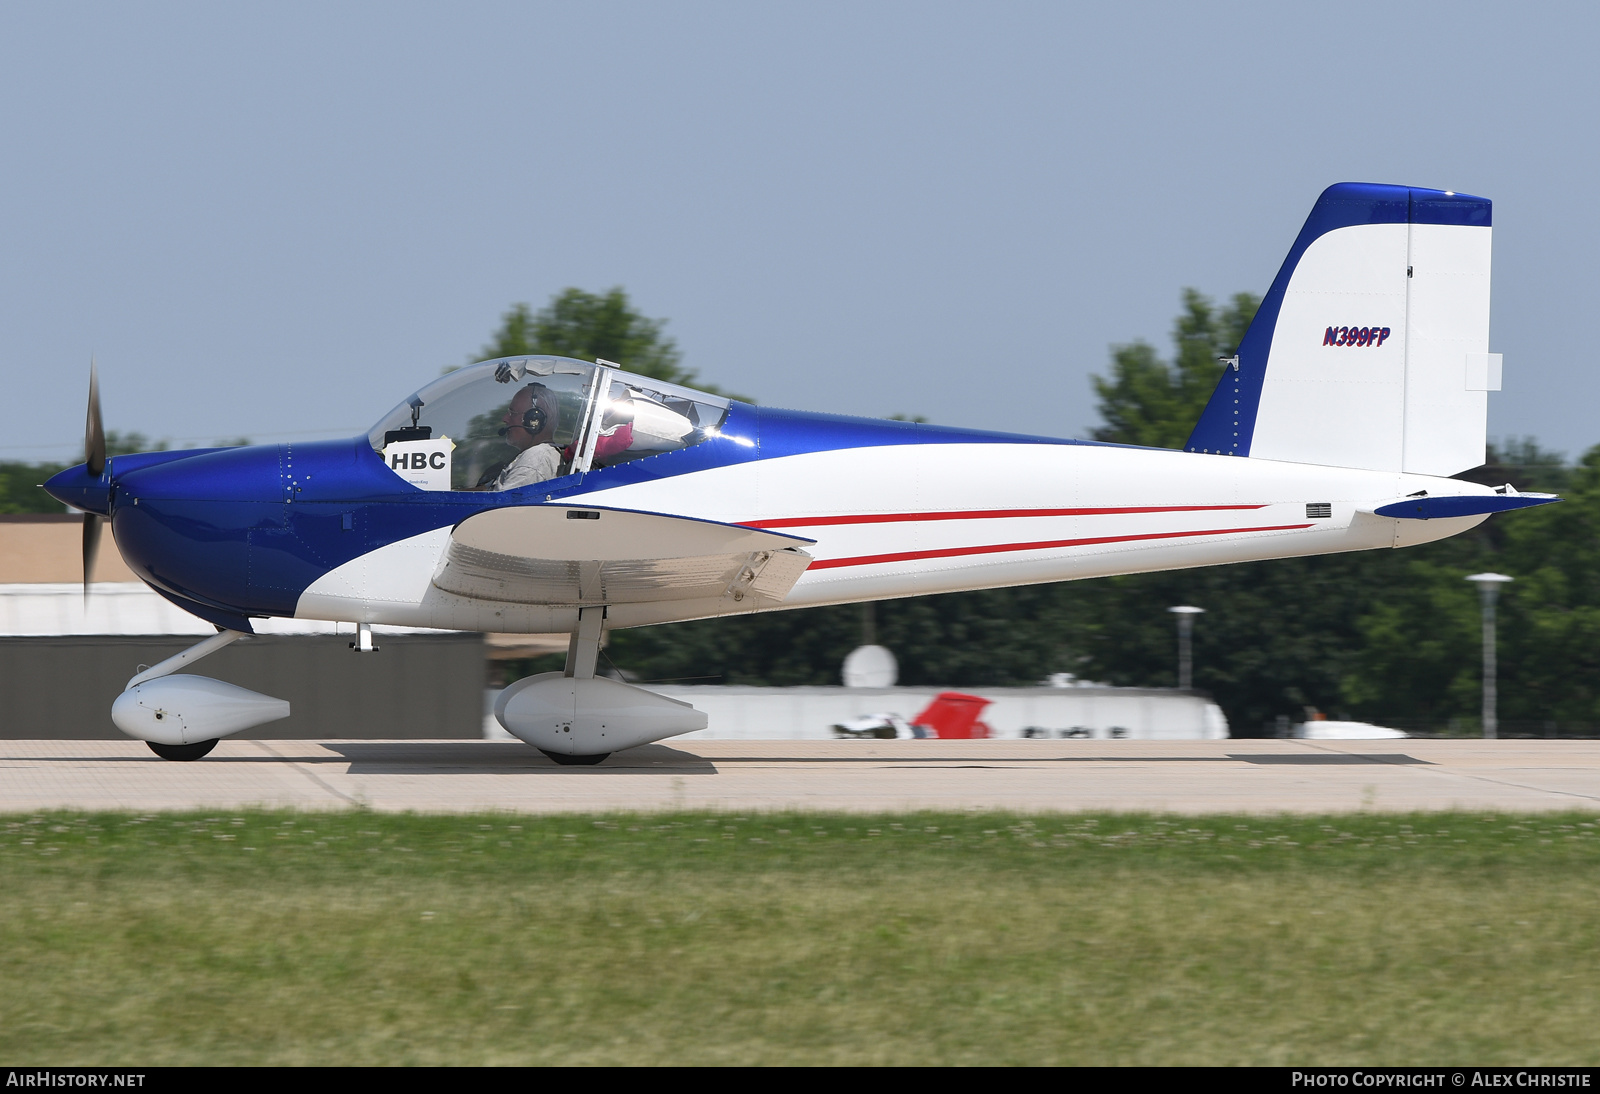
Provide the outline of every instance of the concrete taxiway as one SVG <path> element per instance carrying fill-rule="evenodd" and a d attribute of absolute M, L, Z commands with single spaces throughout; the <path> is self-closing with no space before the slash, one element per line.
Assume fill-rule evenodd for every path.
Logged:
<path fill-rule="evenodd" d="M 138 741 L 0 741 L 0 813 L 48 809 L 157 811 L 265 807 L 433 812 L 498 811 L 530 813 L 638 810 L 815 810 L 872 811 L 998 809 L 1032 812 L 1104 810 L 1234 813 L 1472 810 L 1517 811 L 1600 810 L 1600 742 L 1416 740 L 1330 742 L 1285 740 L 1153 741 L 696 741 L 643 747 L 619 754 L 597 767 L 561 767 L 521 743 L 486 741 L 229 740 L 200 762 L 160 761 Z"/>

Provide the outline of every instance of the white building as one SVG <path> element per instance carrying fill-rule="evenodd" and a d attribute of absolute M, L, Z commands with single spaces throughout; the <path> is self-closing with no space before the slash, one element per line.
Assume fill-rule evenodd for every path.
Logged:
<path fill-rule="evenodd" d="M 895 714 L 909 722 L 942 691 L 956 690 L 993 701 L 980 716 L 997 738 L 1048 737 L 1081 737 L 1087 739 L 1226 739 L 1230 732 L 1220 707 L 1204 696 L 1168 690 L 1093 686 L 1002 688 L 889 687 L 885 688 L 805 687 L 779 688 L 653 685 L 648 689 L 691 704 L 709 716 L 709 729 L 680 738 L 759 739 L 832 739 L 834 725 L 876 714 Z"/>

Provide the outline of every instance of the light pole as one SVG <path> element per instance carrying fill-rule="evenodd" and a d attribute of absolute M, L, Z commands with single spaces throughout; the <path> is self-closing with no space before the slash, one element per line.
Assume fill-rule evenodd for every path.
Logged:
<path fill-rule="evenodd" d="M 1483 674 L 1482 679 L 1482 732 L 1485 739 L 1497 739 L 1497 707 L 1496 604 L 1501 585 L 1515 580 L 1510 576 L 1494 573 L 1479 573 L 1465 578 L 1477 586 L 1480 594 L 1482 613 Z"/>
<path fill-rule="evenodd" d="M 1192 689 L 1192 628 L 1195 615 L 1204 613 L 1205 609 L 1192 606 L 1184 605 L 1169 607 L 1168 612 L 1177 615 L 1179 664 L 1178 677 L 1179 690 L 1187 691 Z"/>

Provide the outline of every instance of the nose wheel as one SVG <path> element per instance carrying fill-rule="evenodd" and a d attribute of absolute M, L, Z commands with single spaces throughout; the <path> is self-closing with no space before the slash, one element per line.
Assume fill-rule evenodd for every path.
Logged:
<path fill-rule="evenodd" d="M 200 759 L 212 751 L 218 742 L 215 738 L 207 741 L 189 744 L 171 745 L 147 741 L 149 748 L 157 755 L 163 759 L 171 761 L 192 761 Z"/>

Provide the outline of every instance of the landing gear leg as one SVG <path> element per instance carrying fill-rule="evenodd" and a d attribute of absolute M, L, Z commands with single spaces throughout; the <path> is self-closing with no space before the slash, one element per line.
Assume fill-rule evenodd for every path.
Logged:
<path fill-rule="evenodd" d="M 245 632 L 224 629 L 181 652 L 137 673 L 125 686 L 124 691 L 144 682 L 172 674 L 241 638 L 249 637 Z"/>
<path fill-rule="evenodd" d="M 578 627 L 571 635 L 563 674 L 568 678 L 591 679 L 595 676 L 604 611 L 603 606 L 580 608 Z"/>
<path fill-rule="evenodd" d="M 580 608 L 578 626 L 571 636 L 564 671 L 566 677 L 576 679 L 594 679 L 605 610 L 602 606 Z M 589 766 L 601 763 L 610 753 L 583 755 L 561 754 L 541 749 L 556 763 L 566 766 Z"/>

